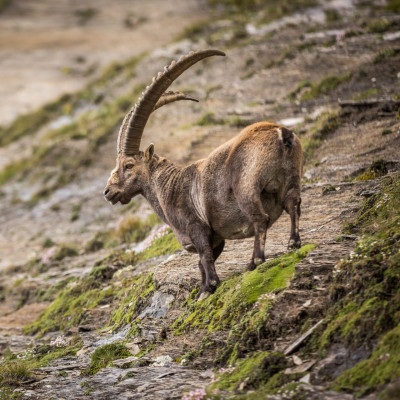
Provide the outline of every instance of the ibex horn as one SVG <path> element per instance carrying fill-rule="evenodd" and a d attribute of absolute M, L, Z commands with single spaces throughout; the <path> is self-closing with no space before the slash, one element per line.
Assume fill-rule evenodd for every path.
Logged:
<path fill-rule="evenodd" d="M 173 99 L 166 94 L 166 98 L 160 98 L 170 85 L 187 69 L 202 59 L 215 55 L 226 56 L 222 51 L 209 49 L 193 52 L 181 57 L 178 61 L 174 61 L 154 78 L 150 86 L 148 86 L 130 112 L 125 116 L 119 132 L 118 141 L 118 151 L 122 151 L 125 155 L 133 155 L 138 154 L 142 135 L 146 124 L 151 112 L 160 107 L 173 101 L 186 99 L 191 100 L 191 99 L 182 94 L 185 98 L 177 98 Z"/>

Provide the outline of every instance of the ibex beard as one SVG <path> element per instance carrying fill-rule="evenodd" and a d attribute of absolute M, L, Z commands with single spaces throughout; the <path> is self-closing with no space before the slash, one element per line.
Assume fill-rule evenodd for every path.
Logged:
<path fill-rule="evenodd" d="M 145 197 L 159 217 L 170 226 L 183 248 L 199 254 L 199 267 L 201 274 L 201 287 L 198 295 L 200 299 L 213 292 L 220 281 L 215 269 L 215 262 L 223 250 L 226 239 L 240 239 L 254 236 L 254 250 L 247 269 L 252 270 L 265 260 L 265 244 L 267 231 L 285 210 L 291 218 L 290 248 L 300 248 L 299 224 L 301 199 L 302 147 L 299 139 L 290 129 L 268 122 L 260 122 L 247 127 L 238 135 L 216 149 L 206 158 L 186 166 L 180 166 L 154 153 L 154 145 L 150 144 L 144 152 L 139 151 L 140 141 L 148 118 L 155 109 L 178 100 L 198 101 L 179 92 L 165 92 L 169 86 L 178 76 L 192 65 L 206 57 L 225 54 L 217 50 L 204 50 L 190 53 L 164 69 L 146 89 L 136 104 L 125 117 L 119 132 L 117 147 L 117 162 L 104 190 L 104 196 L 109 202 L 126 204 L 135 196 L 140 194 Z"/>

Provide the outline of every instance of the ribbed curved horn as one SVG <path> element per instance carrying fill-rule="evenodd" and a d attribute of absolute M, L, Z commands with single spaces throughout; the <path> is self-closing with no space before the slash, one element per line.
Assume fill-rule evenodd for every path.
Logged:
<path fill-rule="evenodd" d="M 183 93 L 178 91 L 174 92 L 173 91 L 169 91 L 162 94 L 162 95 L 154 107 L 152 112 L 163 106 L 171 103 L 177 101 L 184 100 L 188 100 L 192 101 L 199 102 L 199 100 L 193 97 L 191 97 Z M 119 154 L 122 150 L 121 145 L 124 140 L 128 122 L 134 110 L 134 106 L 127 114 L 124 118 L 123 122 L 121 125 L 118 137 L 117 147 L 117 151 Z"/>
<path fill-rule="evenodd" d="M 118 143 L 118 149 L 122 143 L 122 152 L 127 155 L 133 155 L 138 153 L 144 128 L 151 113 L 155 108 L 161 96 L 172 83 L 176 79 L 186 70 L 194 64 L 207 57 L 215 55 L 226 56 L 221 50 L 204 50 L 193 52 L 181 57 L 178 61 L 173 61 L 169 66 L 165 67 L 163 72 L 159 72 L 157 77 L 153 78 L 152 84 L 146 88 L 132 110 L 125 117 L 119 132 Z M 121 138 L 123 132 L 125 136 L 122 142 Z"/>

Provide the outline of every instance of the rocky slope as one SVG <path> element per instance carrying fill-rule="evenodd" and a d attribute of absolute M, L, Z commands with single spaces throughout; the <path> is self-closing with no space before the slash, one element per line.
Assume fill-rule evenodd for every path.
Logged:
<path fill-rule="evenodd" d="M 387 4 L 303 1 L 301 6 L 286 3 L 270 9 L 269 2 L 244 16 L 233 10 L 229 15 L 217 10 L 203 23 L 188 28 L 173 43 L 155 47 L 152 39 L 140 50 L 152 50 L 109 67 L 91 80 L 81 79 L 78 92 L 62 97 L 0 129 L 1 260 L 0 345 L 0 398 L 63 399 L 95 398 L 100 399 L 228 399 L 351 399 L 356 397 L 394 399 L 398 392 L 399 286 L 399 145 L 398 98 L 400 21 L 393 0 Z M 252 250 L 252 240 L 230 241 L 216 264 L 222 284 L 212 296 L 198 303 L 194 299 L 199 284 L 198 257 L 181 251 L 173 235 L 156 219 L 146 203 L 138 198 L 128 206 L 111 208 L 100 195 L 114 162 L 116 131 L 127 109 L 153 75 L 172 59 L 192 49 L 214 47 L 227 51 L 226 59 L 211 59 L 186 72 L 173 87 L 200 98 L 200 104 L 178 104 L 158 110 L 149 122 L 142 144 L 155 142 L 156 152 L 183 164 L 205 156 L 214 148 L 236 134 L 246 124 L 267 118 L 291 126 L 301 136 L 305 152 L 301 225 L 302 249 L 288 254 L 289 218 L 284 214 L 268 233 L 266 250 L 267 262 L 252 272 L 244 272 Z M 139 23 L 131 34 L 146 36 Z M 161 35 L 165 43 L 172 37 Z"/>

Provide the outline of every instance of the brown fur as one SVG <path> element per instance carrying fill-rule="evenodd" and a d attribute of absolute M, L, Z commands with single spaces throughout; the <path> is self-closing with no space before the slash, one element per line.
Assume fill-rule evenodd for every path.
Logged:
<path fill-rule="evenodd" d="M 237 239 L 255 236 L 253 255 L 248 268 L 253 269 L 265 260 L 264 250 L 267 230 L 279 217 L 284 209 L 291 216 L 291 230 L 289 246 L 296 248 L 300 246 L 299 228 L 302 157 L 302 148 L 298 137 L 291 131 L 284 127 L 268 122 L 260 122 L 245 128 L 241 133 L 212 152 L 209 157 L 185 167 L 181 167 L 153 153 L 155 147 L 151 144 L 146 151 L 132 157 L 120 154 L 117 159 L 117 165 L 110 177 L 104 192 L 106 199 L 114 204 L 119 201 L 124 204 L 128 203 L 132 197 L 141 194 L 147 199 L 159 217 L 170 226 L 184 249 L 200 254 L 199 266 L 202 277 L 201 293 L 212 292 L 220 281 L 215 270 L 215 262 L 224 247 L 225 239 Z"/>

